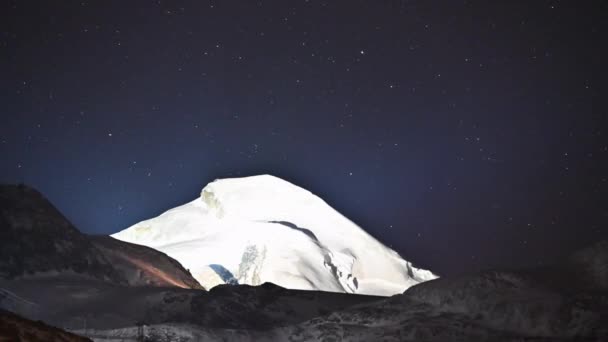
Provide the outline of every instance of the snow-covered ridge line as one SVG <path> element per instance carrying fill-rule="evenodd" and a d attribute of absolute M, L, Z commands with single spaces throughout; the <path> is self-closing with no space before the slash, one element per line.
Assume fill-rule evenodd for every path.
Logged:
<path fill-rule="evenodd" d="M 139 223 L 114 235 L 118 239 L 155 248 L 174 258 L 184 265 L 205 288 L 228 282 L 254 285 L 269 282 L 288 288 L 381 295 L 391 295 L 402 292 L 410 286 L 436 277 L 432 272 L 415 268 L 392 250 L 381 243 L 309 191 L 281 179 L 268 175 L 216 180 L 204 187 L 200 197 L 186 204 L 167 211 L 159 216 Z"/>

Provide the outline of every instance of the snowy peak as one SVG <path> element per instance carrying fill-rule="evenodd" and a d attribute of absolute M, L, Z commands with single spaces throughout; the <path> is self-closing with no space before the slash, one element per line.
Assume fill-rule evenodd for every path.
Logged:
<path fill-rule="evenodd" d="M 228 215 L 245 219 L 261 221 L 283 217 L 287 217 L 301 207 L 324 203 L 322 200 L 308 191 L 279 178 L 269 175 L 260 175 L 250 177 L 223 179 L 216 180 L 208 184 L 201 192 L 201 198 L 206 208 L 220 218 Z"/>
<path fill-rule="evenodd" d="M 431 272 L 415 268 L 396 253 L 385 246 L 309 191 L 276 177 L 268 175 L 215 180 L 203 188 L 200 197 L 186 204 L 168 211 L 157 217 L 139 223 L 114 235 L 118 239 L 155 248 L 176 259 L 192 272 L 195 278 L 206 288 L 226 283 L 237 283 L 255 285 L 271 282 L 287 288 L 384 295 L 400 293 L 410 286 L 436 277 Z"/>

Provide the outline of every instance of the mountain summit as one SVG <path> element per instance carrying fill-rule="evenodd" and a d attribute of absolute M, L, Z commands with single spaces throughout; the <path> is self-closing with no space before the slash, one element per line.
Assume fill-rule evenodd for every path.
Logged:
<path fill-rule="evenodd" d="M 226 283 L 255 285 L 271 282 L 287 288 L 380 295 L 391 295 L 402 292 L 412 285 L 436 278 L 430 271 L 415 268 L 411 263 L 402 259 L 396 252 L 385 246 L 312 193 L 286 181 L 269 175 L 223 179 L 209 183 L 202 191 L 200 197 L 188 203 L 170 210 L 157 217 L 143 221 L 112 236 L 117 239 L 154 248 L 174 258 L 191 271 L 194 277 L 206 288 Z"/>

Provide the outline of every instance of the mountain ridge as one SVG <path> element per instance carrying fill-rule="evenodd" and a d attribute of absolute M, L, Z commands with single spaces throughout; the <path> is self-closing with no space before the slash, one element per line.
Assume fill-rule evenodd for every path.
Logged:
<path fill-rule="evenodd" d="M 83 234 L 36 189 L 22 185 L 0 185 L 0 278 L 10 279 L 27 278 L 77 277 L 98 280 L 126 286 L 179 286 L 189 288 L 202 288 L 198 282 L 176 261 L 164 254 L 153 249 L 116 240 L 109 237 L 97 237 Z"/>

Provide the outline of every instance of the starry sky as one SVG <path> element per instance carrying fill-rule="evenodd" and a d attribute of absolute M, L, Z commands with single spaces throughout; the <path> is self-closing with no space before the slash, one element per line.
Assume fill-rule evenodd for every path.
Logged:
<path fill-rule="evenodd" d="M 271 1 L 3 1 L 0 6 L 0 183 L 26 183 L 42 191 L 82 232 L 110 234 L 197 197 L 205 184 L 215 179 L 269 173 L 309 189 L 407 259 L 445 276 L 487 268 L 538 266 L 595 241 L 608 238 L 608 188 L 607 21 L 608 5 L 598 1 L 327 1 L 313 0 Z"/>

